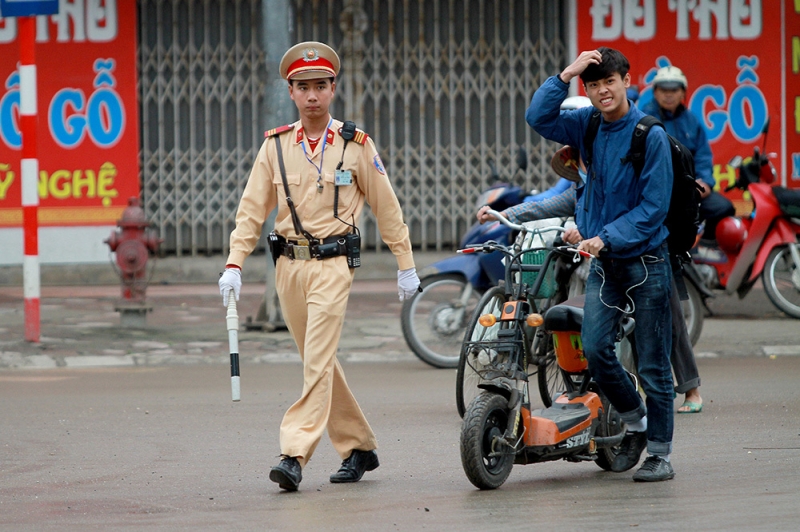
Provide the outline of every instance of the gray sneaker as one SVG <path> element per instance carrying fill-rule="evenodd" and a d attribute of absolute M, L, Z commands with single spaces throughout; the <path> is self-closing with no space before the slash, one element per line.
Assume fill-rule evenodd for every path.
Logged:
<path fill-rule="evenodd" d="M 668 480 L 674 478 L 675 474 L 673 469 L 670 463 L 662 458 L 657 456 L 648 456 L 645 460 L 643 464 L 633 476 L 633 480 L 637 482 L 652 482 Z"/>

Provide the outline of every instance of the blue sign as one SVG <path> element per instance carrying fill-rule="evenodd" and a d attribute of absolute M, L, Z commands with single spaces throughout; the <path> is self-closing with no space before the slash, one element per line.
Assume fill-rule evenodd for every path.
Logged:
<path fill-rule="evenodd" d="M 9 17 L 13 17 L 57 14 L 59 10 L 59 0 L 0 0 L 0 16 L 5 18 Z"/>

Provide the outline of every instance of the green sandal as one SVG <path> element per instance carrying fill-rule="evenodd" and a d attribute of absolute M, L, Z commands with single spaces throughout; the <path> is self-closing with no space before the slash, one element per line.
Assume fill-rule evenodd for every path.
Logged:
<path fill-rule="evenodd" d="M 689 401 L 685 401 L 682 405 L 677 411 L 678 414 L 688 414 L 699 413 L 702 411 L 703 405 L 702 403 L 697 403 Z"/>

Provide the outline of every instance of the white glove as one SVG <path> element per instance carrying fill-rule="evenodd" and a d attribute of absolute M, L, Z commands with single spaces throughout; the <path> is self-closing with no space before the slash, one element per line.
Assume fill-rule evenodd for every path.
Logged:
<path fill-rule="evenodd" d="M 416 273 L 416 269 L 414 268 L 403 270 L 398 270 L 398 290 L 399 300 L 401 301 L 412 298 L 420 285 L 420 281 Z"/>
<path fill-rule="evenodd" d="M 241 275 L 241 271 L 237 268 L 226 268 L 220 277 L 219 282 L 220 292 L 223 297 L 223 306 L 227 307 L 228 303 L 229 293 L 231 289 L 234 290 L 235 299 L 238 301 L 242 284 Z"/>

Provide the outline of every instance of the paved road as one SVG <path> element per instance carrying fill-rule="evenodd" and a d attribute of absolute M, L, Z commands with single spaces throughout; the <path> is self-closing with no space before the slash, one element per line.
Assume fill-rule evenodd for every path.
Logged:
<path fill-rule="evenodd" d="M 379 438 L 381 467 L 354 485 L 331 485 L 327 479 L 340 463 L 326 438 L 305 471 L 299 493 L 281 493 L 267 478 L 269 467 L 277 462 L 279 421 L 300 387 L 299 363 L 242 365 L 242 402 L 230 403 L 227 367 L 213 365 L 0 371 L 0 403 L 3 407 L 0 437 L 0 529 L 9 530 L 153 529 L 158 530 L 454 530 L 588 529 L 595 530 L 797 530 L 797 494 L 800 489 L 800 392 L 796 385 L 800 361 L 797 357 L 729 357 L 700 360 L 706 408 L 701 415 L 677 416 L 673 462 L 678 475 L 673 481 L 645 486 L 631 482 L 631 473 L 610 474 L 589 463 L 558 462 L 515 467 L 509 480 L 497 491 L 481 492 L 473 488 L 462 471 L 458 446 L 460 426 L 453 399 L 454 372 L 430 369 L 414 361 L 344 363 L 348 378 Z"/>
<path fill-rule="evenodd" d="M 399 305 L 392 281 L 357 281 L 340 352 L 349 380 L 379 438 L 381 467 L 356 485 L 332 485 L 327 480 L 340 461 L 325 439 L 305 472 L 300 493 L 281 493 L 266 477 L 278 454 L 278 427 L 283 412 L 296 399 L 301 382 L 300 366 L 287 333 L 241 332 L 242 403 L 231 404 L 224 311 L 213 285 L 152 286 L 148 292 L 156 305 L 145 330 L 118 329 L 119 317 L 113 310 L 117 287 L 44 287 L 41 344 L 21 341 L 21 288 L 0 289 L 0 530 L 152 529 L 157 530 L 420 530 L 557 528 L 672 530 L 796 530 L 799 516 L 796 499 L 800 484 L 800 356 L 798 322 L 772 312 L 759 290 L 743 301 L 718 297 L 697 348 L 706 406 L 702 415 L 676 416 L 675 481 L 645 487 L 631 482 L 630 473 L 608 474 L 592 464 L 552 463 L 516 467 L 505 486 L 492 492 L 477 492 L 463 474 L 458 447 L 460 424 L 454 405 L 454 371 L 433 369 L 416 360 L 405 345 L 398 326 Z M 261 296 L 258 286 L 246 286 L 240 305 L 240 317 L 255 313 Z"/>

